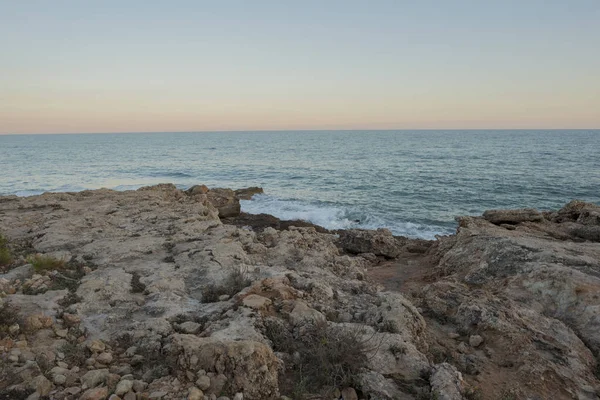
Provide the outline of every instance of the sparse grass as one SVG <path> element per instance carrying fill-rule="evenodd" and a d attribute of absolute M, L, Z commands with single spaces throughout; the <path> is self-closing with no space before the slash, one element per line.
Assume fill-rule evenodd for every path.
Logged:
<path fill-rule="evenodd" d="M 65 361 L 69 364 L 78 366 L 83 365 L 90 354 L 88 349 L 84 346 L 74 342 L 69 341 L 62 346 L 60 350 L 65 356 Z"/>
<path fill-rule="evenodd" d="M 368 339 L 363 338 L 364 332 L 357 328 L 344 328 L 329 326 L 325 321 L 306 326 L 300 338 L 294 338 L 288 327 L 281 321 L 274 319 L 267 319 L 265 323 L 265 335 L 271 340 L 274 350 L 299 355 L 292 368 L 293 387 L 291 389 L 295 398 L 302 399 L 307 393 L 308 388 L 313 393 L 327 393 L 334 388 L 356 385 L 355 378 L 360 370 L 368 364 L 368 354 L 377 347 Z"/>
<path fill-rule="evenodd" d="M 233 296 L 251 284 L 252 282 L 248 275 L 247 268 L 237 268 L 231 270 L 222 284 L 218 285 L 212 284 L 205 286 L 202 293 L 202 301 L 206 303 L 218 302 L 220 296 L 224 295 Z"/>
<path fill-rule="evenodd" d="M 35 271 L 39 273 L 39 272 L 55 270 L 61 270 L 65 268 L 66 264 L 65 259 L 58 259 L 54 257 L 47 255 L 40 254 L 36 254 L 28 257 L 27 262 L 33 265 Z"/>
<path fill-rule="evenodd" d="M 140 275 L 137 271 L 133 271 L 135 272 L 132 272 L 131 285 L 131 292 L 134 293 L 143 293 L 146 289 L 146 285 L 141 282 L 140 280 L 141 276 Z"/>
<path fill-rule="evenodd" d="M 4 267 L 9 265 L 13 262 L 13 258 L 12 253 L 8 245 L 7 239 L 1 234 L 0 235 L 0 267 Z"/>
<path fill-rule="evenodd" d="M 477 387 L 470 387 L 465 391 L 464 395 L 467 400 L 481 400 L 483 399 L 483 395 L 481 389 Z"/>
<path fill-rule="evenodd" d="M 396 357 L 400 356 L 398 355 L 403 355 L 407 353 L 407 351 L 406 347 L 396 344 L 394 344 L 389 347 L 390 352 Z"/>
<path fill-rule="evenodd" d="M 8 328 L 12 325 L 18 322 L 19 319 L 18 310 L 13 304 L 8 301 L 4 301 L 0 306 L 0 333 L 4 333 L 8 332 Z"/>

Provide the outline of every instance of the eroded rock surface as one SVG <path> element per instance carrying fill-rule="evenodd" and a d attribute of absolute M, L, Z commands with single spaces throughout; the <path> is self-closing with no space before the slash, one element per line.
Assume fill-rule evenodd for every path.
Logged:
<path fill-rule="evenodd" d="M 326 232 L 312 226 L 228 224 L 239 215 L 238 195 L 249 196 L 257 191 L 240 192 L 196 186 L 185 192 L 167 184 L 123 192 L 107 190 L 47 194 L 25 198 L 0 197 L 0 229 L 15 257 L 1 276 L 0 344 L 3 377 L 0 390 L 5 398 L 47 397 L 52 399 L 107 398 L 217 399 L 276 399 L 301 394 L 326 399 L 345 397 L 362 399 L 559 398 L 596 399 L 599 390 L 597 360 L 600 349 L 600 245 L 593 234 L 598 226 L 598 206 L 575 201 L 556 213 L 506 212 L 497 218 L 462 218 L 457 234 L 430 242 L 394 237 L 387 230 Z M 401 265 L 403 274 L 394 291 L 384 291 L 373 272 L 385 268 L 392 272 Z M 35 253 L 63 261 L 59 267 L 46 268 L 38 259 L 25 258 Z"/>

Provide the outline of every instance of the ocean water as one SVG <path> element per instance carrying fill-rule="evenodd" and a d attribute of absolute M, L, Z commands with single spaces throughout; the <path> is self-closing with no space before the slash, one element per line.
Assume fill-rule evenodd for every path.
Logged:
<path fill-rule="evenodd" d="M 387 227 L 396 234 L 426 238 L 455 232 L 455 216 L 481 214 L 485 209 L 531 207 L 542 209 L 555 209 L 574 198 L 600 203 L 600 130 L 504 131 L 324 131 L 100 134 L 65 135 L 0 135 L 0 194 L 32 195 L 48 191 L 75 191 L 104 187 L 124 190 L 157 183 L 171 182 L 182 188 L 202 183 L 212 187 L 232 187 L 262 186 L 266 193 L 242 204 L 243 212 L 268 213 L 284 219 L 304 219 L 328 228 L 364 227 L 369 228 Z"/>

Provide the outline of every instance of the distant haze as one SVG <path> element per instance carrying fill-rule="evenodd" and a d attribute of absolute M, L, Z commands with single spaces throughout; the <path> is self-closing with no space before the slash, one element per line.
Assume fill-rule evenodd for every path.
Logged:
<path fill-rule="evenodd" d="M 325 129 L 600 128 L 600 0 L 423 1 L 419 2 L 389 1 L 68 1 L 0 0 L 0 133 L 53 133 L 154 131 Z"/>

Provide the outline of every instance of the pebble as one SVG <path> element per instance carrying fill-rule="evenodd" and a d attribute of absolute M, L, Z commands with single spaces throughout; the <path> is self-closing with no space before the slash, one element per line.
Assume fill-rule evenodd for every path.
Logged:
<path fill-rule="evenodd" d="M 479 335 L 471 335 L 469 339 L 469 344 L 473 347 L 477 347 L 483 343 L 484 339 Z"/>
<path fill-rule="evenodd" d="M 196 380 L 196 384 L 200 389 L 204 391 L 208 389 L 210 387 L 211 383 L 211 382 L 210 378 L 206 375 L 202 375 Z"/>

